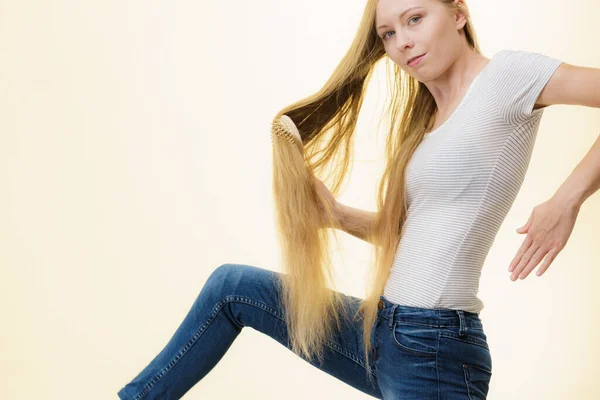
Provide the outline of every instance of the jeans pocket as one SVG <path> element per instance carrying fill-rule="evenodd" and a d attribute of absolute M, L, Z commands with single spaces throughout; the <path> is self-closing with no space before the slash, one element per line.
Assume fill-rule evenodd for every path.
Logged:
<path fill-rule="evenodd" d="M 443 358 L 457 367 L 461 365 L 464 373 L 464 377 L 470 399 L 485 399 L 492 374 L 492 358 L 485 333 L 480 329 L 469 329 L 462 335 L 458 334 L 458 327 L 440 329 L 440 348 L 439 352 L 443 355 Z"/>
<path fill-rule="evenodd" d="M 436 357 L 437 355 L 439 336 L 438 329 L 424 325 L 406 323 L 398 322 L 394 322 L 391 334 L 395 347 L 405 353 L 412 355 L 424 357 Z"/>
<path fill-rule="evenodd" d="M 492 372 L 474 365 L 468 364 L 463 364 L 463 368 L 464 372 L 468 395 L 470 400 L 485 400 L 489 389 L 489 385 L 491 378 Z"/>
<path fill-rule="evenodd" d="M 445 328 L 440 331 L 440 337 L 449 338 L 467 343 L 478 345 L 483 347 L 489 351 L 489 346 L 487 342 L 487 338 L 485 334 L 482 330 L 469 329 L 467 333 L 460 335 L 458 332 L 458 328 Z"/>

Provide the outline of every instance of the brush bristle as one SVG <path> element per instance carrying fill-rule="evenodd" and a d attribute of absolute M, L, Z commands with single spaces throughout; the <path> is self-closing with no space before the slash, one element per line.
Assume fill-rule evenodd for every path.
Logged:
<path fill-rule="evenodd" d="M 282 115 L 281 117 L 273 120 L 272 125 L 272 135 L 274 134 L 288 141 L 293 144 L 295 143 L 301 145 L 302 143 L 301 137 L 297 128 L 291 118 L 286 115 Z M 271 135 L 271 141 L 273 141 L 273 137 Z"/>

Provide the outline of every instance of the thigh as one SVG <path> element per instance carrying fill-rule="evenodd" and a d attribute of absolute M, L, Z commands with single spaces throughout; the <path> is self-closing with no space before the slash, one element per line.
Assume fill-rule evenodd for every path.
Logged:
<path fill-rule="evenodd" d="M 459 335 L 459 327 L 446 327 L 440 329 L 440 336 L 439 363 L 441 400 L 465 399 L 470 400 L 482 400 L 486 399 L 492 374 L 492 360 L 486 336 L 483 329 L 468 328 L 466 334 Z"/>
<path fill-rule="evenodd" d="M 385 400 L 438 400 L 438 389 L 437 356 L 439 341 L 439 329 L 426 325 L 401 321 L 395 321 L 390 324 L 390 319 L 379 316 L 376 326 L 377 357 L 375 365 L 379 386 Z"/>
<path fill-rule="evenodd" d="M 226 303 L 232 318 L 240 327 L 250 327 L 269 336 L 291 350 L 285 318 L 285 312 L 280 301 L 280 283 L 281 273 L 249 265 L 237 264 L 223 264 L 213 275 L 209 284 L 218 286 L 214 292 L 219 294 L 214 298 L 214 302 Z M 342 318 L 341 327 L 325 345 L 323 361 L 322 365 L 318 360 L 310 361 L 302 357 L 306 361 L 323 371 L 349 385 L 376 398 L 382 398 L 373 367 L 367 368 L 364 359 L 362 318 L 351 318 L 360 304 L 361 299 L 353 296 L 342 294 L 351 311 L 349 318 Z M 372 377 L 372 383 L 367 377 L 367 369 Z"/>

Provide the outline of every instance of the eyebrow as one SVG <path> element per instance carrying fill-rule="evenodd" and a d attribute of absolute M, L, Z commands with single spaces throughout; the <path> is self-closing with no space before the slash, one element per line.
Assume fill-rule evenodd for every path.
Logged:
<path fill-rule="evenodd" d="M 398 17 L 398 19 L 402 18 L 404 14 L 405 14 L 410 11 L 414 9 L 422 8 L 424 7 L 417 6 L 413 6 L 415 7 L 411 7 L 403 11 Z M 388 26 L 384 24 L 379 26 L 376 29 L 377 31 L 382 28 L 385 27 L 387 27 Z"/>

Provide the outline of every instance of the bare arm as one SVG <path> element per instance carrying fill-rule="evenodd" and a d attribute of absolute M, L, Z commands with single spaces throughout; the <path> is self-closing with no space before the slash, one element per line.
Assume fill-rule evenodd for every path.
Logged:
<path fill-rule="evenodd" d="M 336 207 L 337 219 L 341 229 L 351 235 L 363 240 L 367 241 L 367 233 L 372 232 L 373 227 L 377 213 L 351 207 L 338 202 L 337 202 Z"/>
<path fill-rule="evenodd" d="M 562 199 L 568 206 L 572 206 L 580 208 L 582 204 L 587 198 L 600 189 L 600 135 L 598 137 L 591 148 L 585 156 L 572 172 L 567 179 L 559 188 L 553 197 Z"/>
<path fill-rule="evenodd" d="M 338 228 L 349 234 L 361 239 L 372 243 L 366 236 L 373 231 L 373 227 L 376 219 L 377 213 L 351 207 L 338 202 L 323 182 L 314 176 L 315 187 L 318 199 L 322 204 L 326 204 L 333 209 L 333 216 L 338 225 L 334 228 Z M 332 227 L 330 224 L 326 227 Z"/>

